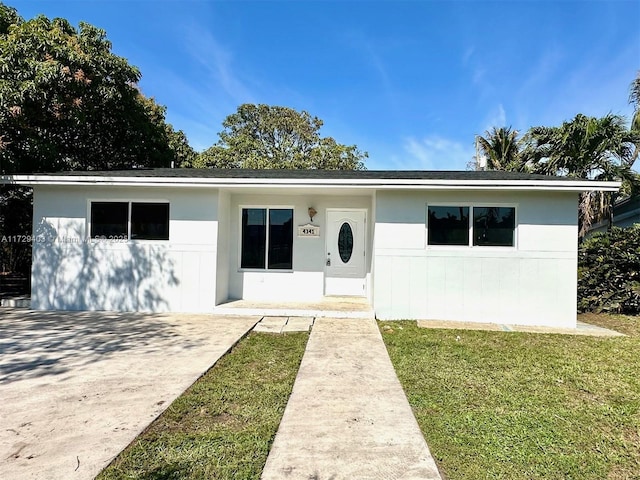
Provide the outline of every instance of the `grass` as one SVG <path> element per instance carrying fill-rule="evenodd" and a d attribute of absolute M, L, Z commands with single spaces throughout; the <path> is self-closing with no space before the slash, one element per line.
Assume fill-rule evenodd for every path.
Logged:
<path fill-rule="evenodd" d="M 415 322 L 386 322 L 392 329 L 383 329 L 382 333 L 396 371 L 433 455 L 444 477 L 450 479 L 640 479 L 640 319 L 626 316 L 588 315 L 580 320 L 624 332 L 629 337 L 609 338 L 454 330 L 435 330 L 418 328 Z"/>
<path fill-rule="evenodd" d="M 293 385 L 308 338 L 308 333 L 295 333 L 280 335 L 251 333 L 181 396 L 98 476 L 99 480 L 124 479 L 245 479 L 259 479 Z"/>

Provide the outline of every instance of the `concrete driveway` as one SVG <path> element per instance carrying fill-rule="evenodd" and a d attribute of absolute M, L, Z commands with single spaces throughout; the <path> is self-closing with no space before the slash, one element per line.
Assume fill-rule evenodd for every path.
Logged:
<path fill-rule="evenodd" d="M 179 395 L 211 366 L 258 321 L 260 317 L 227 317 L 200 315 L 164 315 L 81 312 L 43 312 L 2 308 L 0 314 L 0 478 L 4 480 L 23 479 L 92 479 Z"/>

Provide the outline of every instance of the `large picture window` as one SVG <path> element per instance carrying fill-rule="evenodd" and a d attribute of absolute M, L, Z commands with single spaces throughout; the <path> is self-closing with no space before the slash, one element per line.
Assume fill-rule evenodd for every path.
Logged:
<path fill-rule="evenodd" d="M 293 241 L 293 210 L 281 208 L 242 208 L 241 268 L 252 269 L 292 270 Z"/>
<path fill-rule="evenodd" d="M 428 206 L 428 218 L 427 222 L 428 238 L 428 245 L 433 246 L 443 245 L 454 246 L 488 246 L 511 247 L 515 246 L 515 221 L 516 211 L 515 207 L 497 206 L 480 206 Z"/>
<path fill-rule="evenodd" d="M 169 240 L 169 203 L 164 202 L 91 202 L 90 223 L 90 234 L 92 239 L 123 239 L 146 240 Z"/>

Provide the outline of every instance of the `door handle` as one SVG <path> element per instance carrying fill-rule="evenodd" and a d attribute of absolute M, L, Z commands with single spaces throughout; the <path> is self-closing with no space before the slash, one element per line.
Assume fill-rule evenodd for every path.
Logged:
<path fill-rule="evenodd" d="M 331 260 L 329 257 L 326 262 L 326 266 L 331 266 Z"/>

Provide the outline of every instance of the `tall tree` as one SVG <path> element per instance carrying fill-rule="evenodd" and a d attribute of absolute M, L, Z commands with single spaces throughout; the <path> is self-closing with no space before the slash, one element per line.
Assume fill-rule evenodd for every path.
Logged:
<path fill-rule="evenodd" d="M 483 155 L 486 161 L 486 169 L 490 170 L 523 171 L 528 171 L 528 167 L 520 153 L 520 141 L 518 138 L 518 131 L 510 129 L 512 127 L 493 127 L 491 131 L 486 131 L 484 136 L 477 137 L 479 154 Z M 476 158 L 476 163 L 480 160 Z"/>
<path fill-rule="evenodd" d="M 636 131 L 640 131 L 640 72 L 639 70 L 635 79 L 632 83 L 630 89 L 629 101 L 634 107 L 634 113 L 631 125 L 631 129 Z"/>
<path fill-rule="evenodd" d="M 618 180 L 623 181 L 623 192 L 630 192 L 638 188 L 638 175 L 631 170 L 635 151 L 635 145 L 640 139 L 638 134 L 627 129 L 624 118 L 617 115 L 609 114 L 601 118 L 590 117 L 579 114 L 572 120 L 564 123 L 558 127 L 532 127 L 526 135 L 525 155 L 534 165 L 534 171 L 546 174 L 607 181 Z M 579 218 L 580 222 L 580 236 L 584 235 L 595 220 L 607 219 L 612 225 L 612 208 L 617 194 L 603 192 L 583 193 L 580 200 Z"/>
<path fill-rule="evenodd" d="M 0 3 L 0 174 L 47 172 L 65 170 L 87 170 L 169 165 L 192 159 L 195 155 L 183 133 L 165 122 L 165 108 L 141 93 L 137 86 L 141 73 L 123 58 L 114 54 L 104 31 L 83 22 L 77 30 L 66 20 L 58 18 L 51 20 L 41 15 L 25 22 L 13 8 Z M 28 235 L 31 230 L 31 197 L 28 189 L 4 186 L 0 190 L 0 238 Z M 18 271 L 28 275 L 31 248 L 29 244 L 2 242 L 0 246 L 0 270 Z"/>
<path fill-rule="evenodd" d="M 635 132 L 640 134 L 640 72 L 639 70 L 635 79 L 632 83 L 630 89 L 629 101 L 634 107 L 634 112 L 631 123 L 631 130 Z M 640 142 L 637 142 L 633 159 L 635 161 L 638 157 L 640 153 Z"/>
<path fill-rule="evenodd" d="M 41 15 L 25 22 L 13 9 L 0 3 L 0 169 L 3 173 L 121 168 L 148 166 L 169 166 L 172 160 L 180 160 L 170 142 L 174 129 L 165 123 L 165 109 L 152 99 L 143 96 L 137 86 L 140 76 L 139 70 L 112 52 L 105 31 L 82 22 L 77 30 L 64 19 L 58 18 L 51 20 Z"/>
<path fill-rule="evenodd" d="M 299 112 L 288 107 L 248 104 L 239 105 L 237 112 L 227 117 L 223 123 L 224 130 L 219 134 L 219 141 L 211 147 L 200 154 L 194 165 L 198 167 L 237 168 L 308 169 L 357 170 L 364 169 L 363 160 L 368 156 L 366 152 L 360 152 L 355 145 L 348 146 L 340 144 L 330 137 L 321 137 L 319 131 L 324 123 L 317 117 L 313 117 L 306 111 Z"/>

